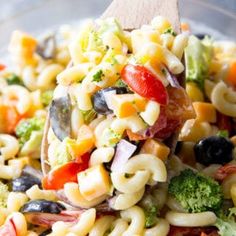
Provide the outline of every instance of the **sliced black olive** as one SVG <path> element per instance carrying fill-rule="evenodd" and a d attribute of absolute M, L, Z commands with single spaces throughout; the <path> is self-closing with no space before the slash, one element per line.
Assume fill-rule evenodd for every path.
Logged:
<path fill-rule="evenodd" d="M 106 88 L 99 91 L 92 96 L 93 106 L 95 111 L 99 114 L 107 115 L 112 113 L 112 110 L 109 109 L 106 102 L 104 94 L 105 92 L 114 91 L 117 93 L 115 94 L 124 94 L 128 93 L 127 88 L 125 87 L 108 87 L 110 88 Z"/>
<path fill-rule="evenodd" d="M 29 175 L 24 175 L 20 177 L 12 180 L 12 191 L 17 192 L 24 192 L 26 191 L 34 185 L 38 185 L 41 189 L 41 180 L 33 176 Z"/>
<path fill-rule="evenodd" d="M 52 232 L 52 229 L 49 229 L 45 231 L 40 234 L 39 236 L 46 236 Z"/>
<path fill-rule="evenodd" d="M 53 131 L 57 138 L 61 141 L 65 138 L 69 136 L 70 136 L 71 130 L 71 101 L 69 96 L 67 94 L 67 96 L 54 99 L 53 99 L 49 109 L 50 123 Z"/>
<path fill-rule="evenodd" d="M 196 36 L 196 37 L 201 40 L 208 36 L 208 37 L 211 35 L 202 33 L 198 33 L 194 35 Z"/>
<path fill-rule="evenodd" d="M 36 51 L 43 59 L 53 59 L 55 57 L 56 53 L 56 43 L 55 36 L 54 34 L 50 34 L 45 37 L 38 43 Z"/>
<path fill-rule="evenodd" d="M 62 211 L 66 209 L 63 205 L 57 202 L 50 201 L 44 200 L 35 200 L 27 202 L 25 205 L 24 204 L 20 210 L 22 213 L 30 213 L 34 212 L 41 213 L 45 213 L 58 214 Z"/>
<path fill-rule="evenodd" d="M 234 146 L 232 142 L 229 140 L 223 137 L 216 136 L 212 136 L 207 138 L 206 138 L 199 141 L 194 147 L 195 156 L 197 161 L 198 162 L 202 164 L 207 166 L 211 164 L 224 164 L 230 162 L 233 158 L 233 150 Z"/>

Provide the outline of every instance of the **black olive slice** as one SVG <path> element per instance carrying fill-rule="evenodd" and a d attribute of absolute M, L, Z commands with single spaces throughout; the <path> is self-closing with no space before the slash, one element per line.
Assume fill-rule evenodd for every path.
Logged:
<path fill-rule="evenodd" d="M 70 136 L 71 130 L 71 101 L 69 95 L 62 97 L 54 99 L 53 99 L 51 104 L 49 110 L 50 123 L 53 131 L 57 138 L 61 141 L 65 138 Z"/>

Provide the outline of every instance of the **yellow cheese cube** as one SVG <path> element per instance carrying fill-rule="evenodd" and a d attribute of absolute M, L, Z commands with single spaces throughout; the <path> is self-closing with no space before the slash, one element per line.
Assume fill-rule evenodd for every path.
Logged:
<path fill-rule="evenodd" d="M 204 101 L 204 97 L 202 91 L 200 89 L 196 84 L 197 83 L 192 82 L 188 82 L 187 84 L 186 82 L 186 91 L 188 95 L 193 102 L 198 101 Z"/>
<path fill-rule="evenodd" d="M 89 126 L 85 125 L 83 125 L 79 128 L 78 133 L 78 139 L 76 140 L 72 139 L 68 139 L 67 144 L 66 143 L 69 152 L 73 159 L 74 159 L 82 155 L 91 150 L 94 146 L 95 140 L 94 135 L 92 130 Z"/>
<path fill-rule="evenodd" d="M 117 117 L 122 118 L 123 118 L 134 115 L 138 112 L 144 111 L 147 101 L 142 97 L 135 94 L 115 94 L 111 96 L 111 101 L 114 112 Z"/>
<path fill-rule="evenodd" d="M 81 193 L 86 200 L 90 201 L 101 196 L 109 193 L 111 185 L 110 184 L 110 178 L 108 172 L 107 172 L 102 164 L 91 167 L 84 171 L 79 173 L 78 176 L 79 189 Z"/>
<path fill-rule="evenodd" d="M 232 198 L 234 205 L 235 207 L 236 205 L 236 184 L 233 184 L 230 189 L 231 198 Z"/>
<path fill-rule="evenodd" d="M 206 122 L 215 123 L 216 121 L 216 109 L 214 107 L 211 103 L 199 102 L 193 102 L 193 106 L 195 110 L 197 118 L 197 120 Z"/>
<path fill-rule="evenodd" d="M 141 149 L 140 153 L 145 153 L 152 154 L 156 156 L 162 160 L 165 161 L 167 158 L 170 152 L 170 148 L 168 147 L 164 144 L 156 140 L 152 139 L 147 139 Z"/>
<path fill-rule="evenodd" d="M 236 135 L 234 135 L 234 136 L 230 138 L 230 139 L 234 145 L 235 147 L 236 145 Z"/>

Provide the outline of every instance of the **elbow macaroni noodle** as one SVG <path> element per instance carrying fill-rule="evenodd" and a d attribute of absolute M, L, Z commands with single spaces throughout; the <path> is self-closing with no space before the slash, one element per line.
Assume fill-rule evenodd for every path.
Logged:
<path fill-rule="evenodd" d="M 94 25 L 91 21 L 79 31 L 65 26 L 59 29 L 51 39 L 46 37 L 44 43 L 23 32 L 18 31 L 14 33 L 9 47 L 16 69 L 6 68 L 0 63 L 0 235 L 11 230 L 18 236 L 35 236 L 40 235 L 59 236 L 167 236 L 175 227 L 188 229 L 191 236 L 191 228 L 200 227 L 203 235 L 205 227 L 215 225 L 217 218 L 216 213 L 212 211 L 196 212 L 190 213 L 170 194 L 169 187 L 172 178 L 179 175 L 184 169 L 192 169 L 212 178 L 216 178 L 220 168 L 225 168 L 223 164 L 211 164 L 207 166 L 197 163 L 193 149 L 196 143 L 208 137 L 214 136 L 230 126 L 229 135 L 235 148 L 236 101 L 235 82 L 230 76 L 235 60 L 236 45 L 228 43 L 213 43 L 212 55 L 206 77 L 200 87 L 197 81 L 187 81 L 187 93 L 194 102 L 198 102 L 197 118 L 186 114 L 191 108 L 187 106 L 188 98 L 183 97 L 175 79 L 184 72 L 183 55 L 189 41 L 189 32 L 176 34 L 168 20 L 160 16 L 153 19 L 151 24 L 129 32 L 123 31 L 115 19 L 99 20 Z M 62 140 L 51 126 L 47 135 L 48 146 L 46 163 L 50 166 L 50 172 L 43 178 L 40 174 L 40 147 L 44 130 L 36 123 L 27 123 L 21 127 L 21 122 L 33 119 L 42 119 L 44 123 L 52 99 L 57 99 L 67 95 L 70 99 L 71 111 L 70 118 L 66 122 L 72 133 Z M 123 72 L 127 64 L 144 67 L 158 79 L 167 95 L 167 105 L 157 99 L 155 95 L 165 96 L 158 89 L 153 97 L 144 93 L 152 90 L 153 83 L 146 88 L 144 84 L 136 83 L 141 78 L 135 77 L 136 86 L 131 86 Z M 233 171 L 220 182 L 224 199 L 231 200 L 236 206 L 236 175 Z M 42 186 L 29 181 L 25 183 L 26 192 L 15 192 L 8 188 L 16 178 L 28 176 L 28 166 L 35 168 L 33 172 L 42 182 Z M 173 153 L 167 142 L 176 129 L 181 129 L 179 139 L 183 144 L 179 153 Z M 40 201 L 49 201 L 50 205 L 44 212 L 21 212 L 25 204 L 34 204 Z M 56 214 L 49 212 L 56 202 L 65 206 Z M 228 165 L 235 165 L 235 149 Z M 62 114 L 68 114 L 65 107 L 57 117 L 59 122 Z M 127 146 L 117 145 L 121 140 L 126 140 Z M 99 93 L 100 98 L 96 109 L 95 100 Z M 112 96 L 106 96 L 105 90 L 110 89 Z M 183 150 L 187 143 L 191 143 L 184 154 Z M 222 115 L 223 122 L 218 121 Z M 47 42 L 52 48 L 47 48 Z M 204 104 L 211 102 L 211 106 Z M 171 86 L 174 91 L 171 95 Z"/>

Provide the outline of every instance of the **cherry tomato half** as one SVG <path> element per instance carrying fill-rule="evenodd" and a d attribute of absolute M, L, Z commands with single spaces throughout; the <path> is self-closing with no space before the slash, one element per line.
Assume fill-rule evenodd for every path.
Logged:
<path fill-rule="evenodd" d="M 162 83 L 153 73 L 143 66 L 139 65 L 134 65 L 128 64 L 122 69 L 121 76 L 122 80 L 135 92 L 141 96 L 151 100 L 153 100 L 165 106 L 168 102 L 168 95 L 166 89 Z"/>
<path fill-rule="evenodd" d="M 80 158 L 79 158 L 77 163 L 77 158 L 74 162 L 69 162 L 49 172 L 42 180 L 42 185 L 44 189 L 53 190 L 63 189 L 65 183 L 70 182 L 76 182 L 77 184 L 77 174 L 82 171 L 88 168 L 89 156 L 87 153 Z"/>

